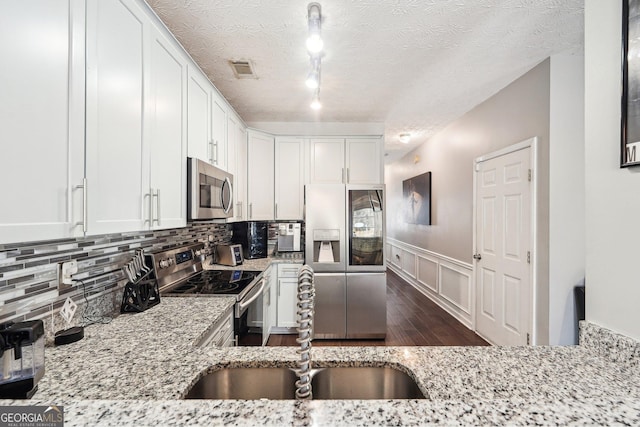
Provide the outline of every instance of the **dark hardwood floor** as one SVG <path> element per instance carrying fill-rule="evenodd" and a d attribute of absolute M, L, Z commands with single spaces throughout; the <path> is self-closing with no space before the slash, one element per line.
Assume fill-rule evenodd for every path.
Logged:
<path fill-rule="evenodd" d="M 429 299 L 393 272 L 387 269 L 387 335 L 385 340 L 313 340 L 313 346 L 462 346 L 480 346 L 489 344 L 475 333 L 467 328 Z M 297 345 L 295 341 L 296 335 L 271 335 L 268 346 L 293 346 Z"/>

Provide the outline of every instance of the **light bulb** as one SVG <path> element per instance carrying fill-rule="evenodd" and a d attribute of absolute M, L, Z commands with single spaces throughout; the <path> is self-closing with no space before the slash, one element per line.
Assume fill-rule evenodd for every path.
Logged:
<path fill-rule="evenodd" d="M 305 82 L 307 87 L 311 89 L 317 89 L 319 86 L 319 74 L 317 70 L 311 70 Z"/>
<path fill-rule="evenodd" d="M 316 94 L 313 99 L 310 105 L 311 108 L 315 110 L 317 110 L 321 109 L 322 105 L 321 104 L 318 96 Z"/>
<path fill-rule="evenodd" d="M 308 4 L 308 22 L 309 36 L 306 42 L 306 46 L 309 52 L 313 54 L 321 52 L 323 48 L 323 42 L 320 35 L 321 31 L 321 24 L 322 18 L 321 11 L 321 7 L 319 3 L 313 2 Z"/>
<path fill-rule="evenodd" d="M 399 135 L 399 138 L 400 142 L 406 144 L 410 142 L 411 138 L 411 134 L 407 133 L 403 133 Z"/>
<path fill-rule="evenodd" d="M 306 45 L 307 49 L 310 53 L 318 53 L 322 51 L 323 47 L 323 41 L 320 35 L 321 34 L 313 33 L 315 34 L 310 34 L 306 41 Z"/>

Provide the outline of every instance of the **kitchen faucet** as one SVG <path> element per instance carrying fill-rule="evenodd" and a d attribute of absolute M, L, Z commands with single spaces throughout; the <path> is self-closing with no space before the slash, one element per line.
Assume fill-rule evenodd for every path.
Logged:
<path fill-rule="evenodd" d="M 310 375 L 311 367 L 311 343 L 313 331 L 313 309 L 315 292 L 314 281 L 314 273 L 312 268 L 305 264 L 301 269 L 298 276 L 298 297 L 297 307 L 299 336 L 295 341 L 301 345 L 297 352 L 300 356 L 298 363 L 299 368 L 295 371 L 299 379 L 296 382 L 296 399 L 312 399 L 311 379 Z"/>

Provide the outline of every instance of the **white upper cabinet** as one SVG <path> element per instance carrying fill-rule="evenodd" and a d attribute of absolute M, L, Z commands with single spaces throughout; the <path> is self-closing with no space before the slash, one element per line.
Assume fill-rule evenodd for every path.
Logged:
<path fill-rule="evenodd" d="M 248 220 L 274 220 L 274 137 L 270 135 L 250 130 L 248 132 L 247 180 Z"/>
<path fill-rule="evenodd" d="M 344 163 L 345 150 L 344 139 L 311 139 L 309 144 L 310 160 L 310 175 L 309 183 L 335 184 L 340 184 L 344 183 L 345 170 Z"/>
<path fill-rule="evenodd" d="M 348 138 L 346 141 L 346 183 L 353 184 L 383 184 L 382 144 L 381 138 Z"/>
<path fill-rule="evenodd" d="M 303 220 L 304 196 L 304 140 L 299 138 L 277 137 L 275 141 L 275 220 Z"/>
<path fill-rule="evenodd" d="M 210 83 L 194 65 L 188 65 L 188 116 L 187 120 L 188 126 L 188 155 L 213 164 L 212 152 L 210 141 Z"/>
<path fill-rule="evenodd" d="M 383 184 L 382 145 L 381 138 L 354 138 L 340 138 L 310 139 L 309 160 L 310 168 L 309 179 L 310 183 L 339 184 Z"/>
<path fill-rule="evenodd" d="M 140 230 L 144 228 L 147 217 L 145 206 L 149 196 L 149 178 L 148 169 L 140 171 L 143 164 L 143 140 L 145 95 L 149 93 L 149 67 L 145 57 L 149 50 L 148 46 L 150 25 L 146 15 L 136 2 L 129 0 L 115 0 L 111 1 L 89 0 L 87 4 L 86 113 L 86 169 L 88 204 L 88 233 L 95 234 Z"/>
<path fill-rule="evenodd" d="M 153 26 L 146 12 L 133 0 L 104 1 L 90 0 L 87 4 L 86 167 L 88 206 L 87 234 L 94 234 L 178 227 L 186 225 L 186 109 L 187 65 L 186 58 L 175 43 L 158 28 Z"/>
<path fill-rule="evenodd" d="M 186 222 L 186 156 L 196 157 L 222 168 L 238 167 L 242 177 L 246 177 L 246 139 L 243 125 L 237 120 L 234 129 L 228 129 L 228 116 L 234 111 L 175 40 L 143 0 L 31 0 L 6 2 L 0 15 L 0 52 L 4 66 L 0 67 L 0 140 L 4 142 L 0 163 L 0 176 L 5 184 L 0 190 L 0 198 L 5 208 L 0 210 L 0 243 L 7 243 L 184 226 Z M 229 164 L 228 137 L 245 142 L 234 148 L 236 158 Z M 245 178 L 238 197 L 242 204 L 246 198 Z M 32 173 L 24 173 L 22 159 L 28 159 Z"/>
<path fill-rule="evenodd" d="M 161 32 L 154 28 L 152 33 L 149 107 L 145 113 L 150 128 L 149 137 L 145 139 L 149 152 L 150 183 L 149 212 L 148 218 L 153 229 L 186 226 L 186 155 L 187 151 L 186 128 L 186 102 L 187 62 L 181 51 L 178 50 L 173 41 L 164 36 Z"/>
<path fill-rule="evenodd" d="M 227 141 L 228 137 L 227 130 L 227 118 L 226 105 L 223 99 L 222 99 L 212 87 L 211 100 L 211 154 L 212 164 L 217 167 L 226 170 L 228 165 L 227 152 Z"/>
<path fill-rule="evenodd" d="M 0 188 L 0 243 L 40 240 L 82 235 L 83 203 L 82 185 L 84 174 L 84 7 L 83 1 L 67 0 L 35 0 L 30 2 L 15 1 L 4 2 L 0 16 L 0 55 L 3 64 L 0 69 L 0 178 L 3 184 Z"/>
<path fill-rule="evenodd" d="M 196 66 L 189 66 L 188 81 L 188 152 L 190 157 L 195 157 L 222 169 L 226 170 L 228 165 L 227 152 L 227 104 L 210 82 Z"/>
<path fill-rule="evenodd" d="M 247 182 L 246 168 L 247 160 L 247 143 L 246 130 L 240 120 L 234 115 L 229 114 L 227 122 L 227 154 L 228 170 L 233 176 L 233 212 L 234 214 L 232 218 L 228 218 L 227 222 L 245 221 L 247 208 L 246 204 Z"/>

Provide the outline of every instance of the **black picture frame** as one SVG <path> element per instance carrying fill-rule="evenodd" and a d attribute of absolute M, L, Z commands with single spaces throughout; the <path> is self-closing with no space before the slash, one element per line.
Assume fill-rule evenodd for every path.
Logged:
<path fill-rule="evenodd" d="M 622 34 L 623 57 L 622 72 L 621 139 L 620 156 L 620 168 L 640 165 L 640 33 L 640 0 L 623 0 Z"/>
<path fill-rule="evenodd" d="M 403 214 L 405 223 L 421 225 L 432 225 L 431 208 L 431 197 L 432 199 L 431 187 L 432 175 L 430 171 L 403 181 Z"/>

